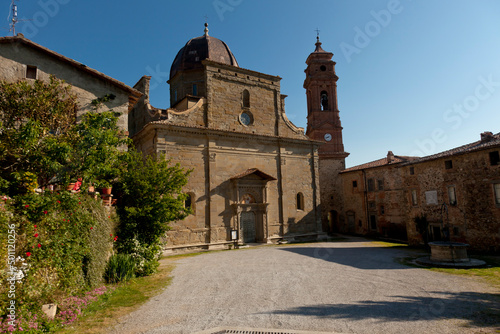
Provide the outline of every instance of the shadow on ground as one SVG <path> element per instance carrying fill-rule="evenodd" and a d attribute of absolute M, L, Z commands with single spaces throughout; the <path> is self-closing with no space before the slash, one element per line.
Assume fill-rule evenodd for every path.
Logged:
<path fill-rule="evenodd" d="M 339 264 L 367 270 L 388 269 L 408 269 L 413 267 L 394 262 L 394 259 L 399 257 L 404 256 L 404 251 L 392 248 L 363 246 L 361 247 L 349 247 L 345 248 L 337 247 L 333 244 L 323 244 L 326 246 L 318 247 L 284 247 L 278 249 L 285 251 L 322 260 Z"/>
<path fill-rule="evenodd" d="M 438 297 L 422 297 L 392 296 L 396 301 L 364 301 L 354 304 L 340 304 L 312 305 L 270 312 L 266 314 L 276 314 L 311 317 L 355 320 L 374 319 L 380 322 L 395 321 L 408 321 L 448 319 L 466 319 L 469 326 L 500 326 L 500 294 L 492 294 L 472 292 L 451 293 L 445 292 L 430 292 Z"/>

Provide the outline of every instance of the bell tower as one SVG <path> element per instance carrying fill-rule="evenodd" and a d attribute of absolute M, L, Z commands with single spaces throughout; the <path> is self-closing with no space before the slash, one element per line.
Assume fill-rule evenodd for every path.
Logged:
<path fill-rule="evenodd" d="M 339 173 L 345 169 L 345 158 L 350 154 L 344 151 L 342 129 L 339 114 L 337 95 L 337 82 L 338 78 L 335 72 L 335 63 L 332 59 L 333 53 L 323 50 L 318 35 L 315 50 L 307 58 L 306 78 L 304 82 L 307 98 L 307 127 L 306 134 L 312 139 L 325 142 L 319 149 L 319 167 L 320 193 L 322 208 L 323 232 L 329 232 L 342 231 L 344 226 L 343 207 L 342 184 Z"/>

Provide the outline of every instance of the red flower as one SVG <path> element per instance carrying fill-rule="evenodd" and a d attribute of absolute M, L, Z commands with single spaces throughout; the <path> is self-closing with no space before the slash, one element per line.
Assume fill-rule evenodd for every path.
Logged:
<path fill-rule="evenodd" d="M 93 228 L 94 227 L 90 227 L 91 231 Z"/>
<path fill-rule="evenodd" d="M 112 237 L 112 234 L 110 234 L 110 237 Z"/>
<path fill-rule="evenodd" d="M 77 203 L 80 204 L 81 204 L 81 202 Z"/>
<path fill-rule="evenodd" d="M 31 254 L 32 253 L 28 252 L 26 253 L 27 257 L 31 256 Z"/>
<path fill-rule="evenodd" d="M 38 244 L 38 248 L 42 247 L 41 246 L 41 244 Z"/>
<path fill-rule="evenodd" d="M 61 203 L 58 199 L 57 202 L 58 203 L 60 204 Z"/>
<path fill-rule="evenodd" d="M 48 213 L 46 209 L 44 212 L 44 214 L 47 214 Z"/>
<path fill-rule="evenodd" d="M 119 236 L 115 236 L 114 239 L 114 241 L 116 241 L 118 237 Z"/>
<path fill-rule="evenodd" d="M 25 204 L 25 208 L 28 208 L 29 207 L 28 203 L 26 206 Z"/>
<path fill-rule="evenodd" d="M 34 225 L 34 228 L 37 228 L 37 225 Z"/>
<path fill-rule="evenodd" d="M 34 236 L 34 237 L 38 237 L 39 235 L 37 232 Z"/>

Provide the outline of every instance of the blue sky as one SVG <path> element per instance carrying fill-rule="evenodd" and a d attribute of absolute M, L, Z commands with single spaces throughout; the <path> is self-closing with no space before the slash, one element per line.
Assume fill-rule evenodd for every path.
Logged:
<path fill-rule="evenodd" d="M 345 150 L 351 154 L 346 161 L 348 167 L 384 157 L 390 149 L 397 155 L 428 155 L 477 140 L 482 131 L 500 132 L 500 0 L 307 0 L 207 0 L 185 1 L 144 0 L 138 1 L 17 0 L 19 19 L 32 20 L 18 23 L 17 30 L 37 43 L 85 64 L 132 86 L 144 75 L 152 75 L 151 102 L 158 108 L 169 108 L 167 79 L 171 64 L 177 52 L 189 39 L 203 34 L 203 25 L 207 15 L 211 35 L 226 42 L 242 67 L 282 77 L 281 92 L 288 95 L 286 102 L 286 114 L 297 126 L 306 127 L 306 101 L 303 87 L 305 60 L 314 49 L 317 27 L 325 50 L 333 52 L 338 77 L 338 96 Z M 8 36 L 10 0 L 3 0 L 0 13 L 3 18 L 3 35 Z"/>

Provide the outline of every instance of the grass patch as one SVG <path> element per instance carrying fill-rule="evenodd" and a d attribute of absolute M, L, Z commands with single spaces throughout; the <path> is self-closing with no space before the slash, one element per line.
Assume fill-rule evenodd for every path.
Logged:
<path fill-rule="evenodd" d="M 60 330 L 59 333 L 67 334 L 96 333 L 108 333 L 107 328 L 116 325 L 116 319 L 126 315 L 136 310 L 150 298 L 161 293 L 170 284 L 172 279 L 171 272 L 175 268 L 174 259 L 198 255 L 199 254 L 187 254 L 178 256 L 168 257 L 161 260 L 158 272 L 153 275 L 145 277 L 135 278 L 128 282 L 112 285 L 116 287 L 115 291 L 87 308 L 83 316 L 71 325 Z"/>
<path fill-rule="evenodd" d="M 500 257 L 496 256 L 475 256 L 473 257 L 484 261 L 488 264 L 484 267 L 478 268 L 463 269 L 443 268 L 428 268 L 429 270 L 438 272 L 447 273 L 455 275 L 465 276 L 476 277 L 483 279 L 489 283 L 496 286 L 500 286 Z"/>
<path fill-rule="evenodd" d="M 401 243 L 392 242 L 380 241 L 372 241 L 367 244 L 372 245 L 377 245 L 381 247 L 389 247 L 394 248 L 392 247 L 403 248 L 410 248 L 407 244 Z"/>
<path fill-rule="evenodd" d="M 424 267 L 420 265 L 413 263 L 416 257 L 412 257 L 396 258 L 395 260 L 396 262 L 407 266 L 424 269 L 432 271 L 456 275 L 462 276 L 475 277 L 483 280 L 492 285 L 496 286 L 500 286 L 500 256 L 473 256 L 473 258 L 485 261 L 486 262 L 486 266 L 478 268 L 458 269 L 450 268 L 428 267 Z"/>

